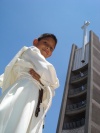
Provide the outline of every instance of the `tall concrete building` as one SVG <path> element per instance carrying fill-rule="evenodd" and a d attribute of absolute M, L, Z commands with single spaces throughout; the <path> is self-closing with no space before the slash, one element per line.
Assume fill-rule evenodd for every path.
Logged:
<path fill-rule="evenodd" d="M 67 75 L 64 92 L 62 101 L 61 108 L 59 116 L 58 124 L 56 133 L 100 133 L 100 45 L 99 38 L 94 32 L 90 31 L 89 34 L 89 40 L 82 48 L 78 48 L 74 43 L 72 46 L 72 48 L 69 63 Z"/>

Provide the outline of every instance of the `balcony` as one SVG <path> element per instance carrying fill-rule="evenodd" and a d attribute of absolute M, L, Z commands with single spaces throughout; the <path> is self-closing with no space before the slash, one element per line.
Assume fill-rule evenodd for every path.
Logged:
<path fill-rule="evenodd" d="M 84 71 L 83 73 L 81 72 L 78 74 L 71 77 L 71 83 L 74 83 L 79 82 L 87 78 L 88 71 Z"/>
<path fill-rule="evenodd" d="M 86 100 L 80 102 L 79 103 L 67 105 L 66 110 L 66 114 L 69 115 L 80 113 L 84 111 L 85 111 L 86 107 L 85 109 L 86 105 Z"/>
<path fill-rule="evenodd" d="M 81 95 L 86 92 L 87 86 L 87 84 L 83 85 L 81 87 L 73 89 L 69 89 L 68 96 L 69 98 L 74 97 L 80 95 Z"/>
<path fill-rule="evenodd" d="M 82 126 L 85 124 L 85 118 L 81 118 L 83 119 L 77 121 L 69 122 L 63 124 L 63 130 L 67 130 L 81 127 Z"/>

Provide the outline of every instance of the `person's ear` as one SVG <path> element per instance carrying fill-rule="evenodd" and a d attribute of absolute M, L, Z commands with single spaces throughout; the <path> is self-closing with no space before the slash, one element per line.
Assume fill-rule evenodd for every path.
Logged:
<path fill-rule="evenodd" d="M 33 45 L 36 46 L 37 46 L 38 42 L 38 39 L 34 39 L 33 41 Z"/>

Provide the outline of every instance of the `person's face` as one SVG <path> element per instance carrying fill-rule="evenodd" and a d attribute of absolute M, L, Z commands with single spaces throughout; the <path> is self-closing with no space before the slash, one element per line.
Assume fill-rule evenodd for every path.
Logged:
<path fill-rule="evenodd" d="M 53 51 L 55 47 L 55 43 L 54 39 L 50 38 L 52 37 L 46 37 L 48 38 L 44 38 L 39 41 L 36 39 L 33 41 L 33 43 L 40 51 L 42 55 L 46 58 L 50 57 L 51 56 Z"/>

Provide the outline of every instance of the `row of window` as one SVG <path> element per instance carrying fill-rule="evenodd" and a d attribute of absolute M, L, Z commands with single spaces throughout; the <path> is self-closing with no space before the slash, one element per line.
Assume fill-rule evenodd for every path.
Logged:
<path fill-rule="evenodd" d="M 73 89 L 69 89 L 69 93 L 68 91 L 69 95 L 72 95 L 80 92 L 86 90 L 87 86 L 87 84 L 83 85 L 81 87 Z"/>
<path fill-rule="evenodd" d="M 63 130 L 71 129 L 76 128 L 78 128 L 84 125 L 85 123 L 85 119 L 83 117 L 81 120 L 67 123 L 64 123 L 63 128 Z"/>
<path fill-rule="evenodd" d="M 69 110 L 79 109 L 80 108 L 85 106 L 86 104 L 86 100 L 80 102 L 79 103 L 67 105 L 66 109 Z"/>
<path fill-rule="evenodd" d="M 88 71 L 82 72 L 84 73 L 80 72 L 80 73 L 76 75 L 71 77 L 71 81 L 73 81 L 81 78 L 87 75 Z"/>

